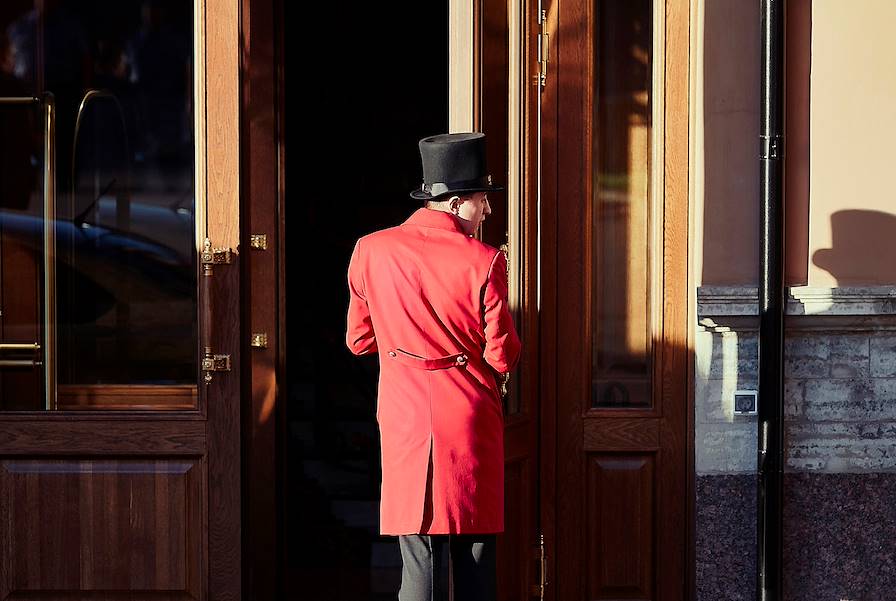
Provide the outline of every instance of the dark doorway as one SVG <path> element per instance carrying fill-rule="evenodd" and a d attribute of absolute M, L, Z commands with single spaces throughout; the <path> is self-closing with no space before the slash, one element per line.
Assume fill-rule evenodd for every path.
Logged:
<path fill-rule="evenodd" d="M 285 592 L 289 599 L 345 601 L 396 599 L 402 571 L 397 536 L 379 536 L 380 444 L 376 413 L 377 358 L 355 358 L 344 345 L 348 293 L 345 273 L 354 242 L 360 235 L 404 221 L 417 206 L 407 193 L 422 181 L 417 140 L 448 129 L 448 5 L 446 1 L 405 4 L 400 16 L 378 4 L 322 5 L 285 3 L 285 104 L 286 334 L 285 480 L 284 489 Z"/>

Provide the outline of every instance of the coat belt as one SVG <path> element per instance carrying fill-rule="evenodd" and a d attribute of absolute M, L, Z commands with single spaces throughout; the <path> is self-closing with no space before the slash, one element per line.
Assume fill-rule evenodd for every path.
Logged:
<path fill-rule="evenodd" d="M 466 365 L 468 358 L 466 354 L 458 353 L 435 358 L 431 358 L 423 357 L 410 353 L 399 348 L 388 350 L 388 356 L 394 359 L 401 364 L 411 367 L 428 370 L 442 369 L 455 366 L 460 367 Z"/>

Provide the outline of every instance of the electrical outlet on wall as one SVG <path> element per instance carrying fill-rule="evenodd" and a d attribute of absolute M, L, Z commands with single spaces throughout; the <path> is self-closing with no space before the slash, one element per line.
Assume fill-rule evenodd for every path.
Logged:
<path fill-rule="evenodd" d="M 734 415 L 758 415 L 758 394 L 756 390 L 735 390 L 734 395 Z"/>

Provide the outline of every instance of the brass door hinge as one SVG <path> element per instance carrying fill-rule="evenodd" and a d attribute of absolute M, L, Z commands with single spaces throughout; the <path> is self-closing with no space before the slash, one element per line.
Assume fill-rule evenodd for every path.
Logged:
<path fill-rule="evenodd" d="M 267 348 L 268 344 L 268 337 L 266 332 L 255 332 L 251 334 L 250 346 L 256 348 Z"/>
<path fill-rule="evenodd" d="M 549 35 L 546 30 L 546 9 L 539 9 L 539 32 L 537 38 L 537 57 L 540 88 L 543 90 L 546 85 L 547 65 L 549 58 L 549 44 L 550 42 Z"/>
<path fill-rule="evenodd" d="M 539 580 L 537 584 L 531 584 L 531 596 L 543 600 L 545 597 L 545 589 L 548 582 L 546 578 L 547 565 L 543 533 L 539 533 L 539 543 L 532 547 L 534 559 L 539 560 Z"/>
<path fill-rule="evenodd" d="M 210 239 L 206 238 L 204 243 L 204 247 L 200 255 L 200 262 L 203 266 L 203 274 L 207 276 L 212 275 L 212 269 L 213 265 L 228 264 L 232 263 L 232 250 L 229 248 L 212 248 Z"/>
<path fill-rule="evenodd" d="M 267 238 L 266 234 L 250 234 L 250 248 L 257 250 L 267 250 Z"/>
<path fill-rule="evenodd" d="M 204 349 L 204 355 L 202 361 L 202 370 L 204 373 L 204 379 L 206 383 L 210 382 L 212 378 L 211 372 L 226 371 L 231 371 L 231 356 L 228 354 L 213 354 L 211 347 L 206 346 Z"/>

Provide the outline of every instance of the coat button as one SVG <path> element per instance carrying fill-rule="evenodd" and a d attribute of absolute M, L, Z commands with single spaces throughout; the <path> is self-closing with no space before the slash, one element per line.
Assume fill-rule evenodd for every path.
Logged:
<path fill-rule="evenodd" d="M 467 359 L 468 358 L 464 355 L 462 354 L 457 357 L 456 362 L 458 365 L 462 365 L 466 363 Z"/>
<path fill-rule="evenodd" d="M 388 354 L 392 357 L 396 357 L 396 353 L 393 351 L 389 351 Z"/>

